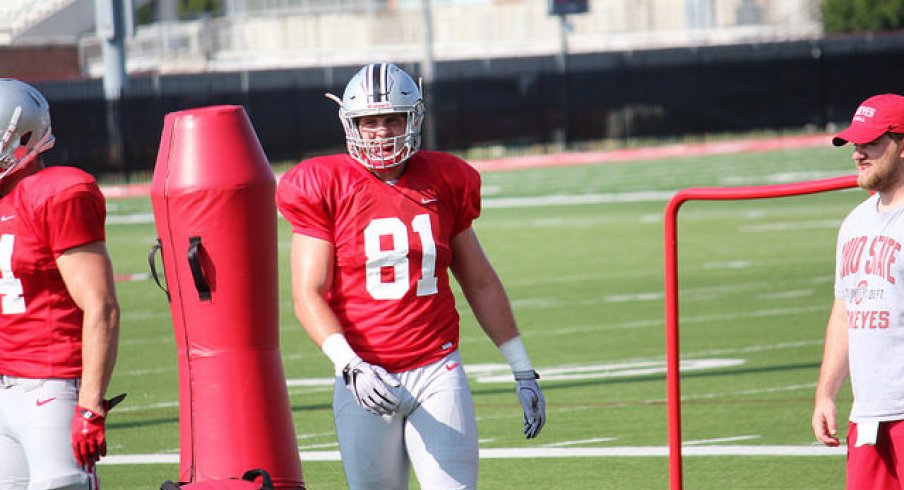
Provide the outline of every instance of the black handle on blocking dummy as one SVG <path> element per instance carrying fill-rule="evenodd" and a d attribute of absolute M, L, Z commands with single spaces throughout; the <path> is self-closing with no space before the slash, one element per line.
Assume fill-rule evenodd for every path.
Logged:
<path fill-rule="evenodd" d="M 198 292 L 200 301 L 211 301 L 211 292 L 207 281 L 204 276 L 200 261 L 201 236 L 194 236 L 189 238 L 188 260 L 192 274 L 195 286 Z"/>
<path fill-rule="evenodd" d="M 162 241 L 158 238 L 155 243 L 150 249 L 148 256 L 148 262 L 151 275 L 157 285 L 166 295 L 168 302 L 171 302 L 170 294 L 166 287 L 162 284 L 157 271 L 156 262 L 156 255 L 162 248 Z M 163 259 L 161 253 L 161 262 Z"/>

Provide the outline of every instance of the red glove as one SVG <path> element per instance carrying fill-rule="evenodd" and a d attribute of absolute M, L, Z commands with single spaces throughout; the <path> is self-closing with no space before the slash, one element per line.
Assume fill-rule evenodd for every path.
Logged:
<path fill-rule="evenodd" d="M 80 465 L 91 468 L 102 456 L 106 455 L 105 426 L 105 418 L 93 411 L 80 406 L 76 406 L 72 421 L 71 434 L 73 452 L 77 461 Z"/>

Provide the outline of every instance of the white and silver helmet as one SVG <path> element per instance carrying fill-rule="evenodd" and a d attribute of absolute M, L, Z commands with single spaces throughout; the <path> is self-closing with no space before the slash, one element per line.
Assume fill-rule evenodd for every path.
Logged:
<path fill-rule="evenodd" d="M 340 105 L 339 116 L 344 128 L 348 152 L 356 160 L 368 168 L 381 170 L 394 167 L 403 163 L 420 149 L 421 139 L 421 129 L 425 112 L 420 86 L 403 70 L 391 63 L 377 63 L 364 66 L 348 82 L 341 100 L 333 94 L 325 94 Z M 405 114 L 407 123 L 405 134 L 388 138 L 366 139 L 361 136 L 356 120 L 364 116 L 382 115 L 394 113 Z"/>
<path fill-rule="evenodd" d="M 22 163 L 53 147 L 55 139 L 52 133 L 48 102 L 40 92 L 30 85 L 14 79 L 0 78 L 0 140 L 0 180 Z"/>

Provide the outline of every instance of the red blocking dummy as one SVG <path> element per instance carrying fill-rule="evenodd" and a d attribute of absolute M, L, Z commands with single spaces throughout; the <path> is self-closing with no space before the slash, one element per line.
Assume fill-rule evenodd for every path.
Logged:
<path fill-rule="evenodd" d="M 241 106 L 211 106 L 166 114 L 150 191 L 176 338 L 179 372 L 180 428 L 180 482 L 189 483 L 239 478 L 250 468 L 262 468 L 270 474 L 275 489 L 304 489 L 303 477 L 279 347 L 278 322 L 277 244 L 274 176 L 247 115 Z"/>

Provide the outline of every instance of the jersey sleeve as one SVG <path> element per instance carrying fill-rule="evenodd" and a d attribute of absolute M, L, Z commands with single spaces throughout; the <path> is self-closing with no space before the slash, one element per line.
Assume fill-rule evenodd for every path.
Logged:
<path fill-rule="evenodd" d="M 93 182 L 79 182 L 57 192 L 44 203 L 42 213 L 47 240 L 54 256 L 58 256 L 69 249 L 90 243 L 105 240 L 105 230 L 104 226 L 106 214 L 104 198 L 98 186 Z"/>
<path fill-rule="evenodd" d="M 290 224 L 294 233 L 300 234 L 326 240 L 332 240 L 333 232 L 333 224 L 323 195 L 324 191 L 319 178 L 305 171 L 309 166 L 302 162 L 284 175 L 278 183 L 275 196 L 277 208 Z"/>
<path fill-rule="evenodd" d="M 461 197 L 462 201 L 459 210 L 459 214 L 452 237 L 470 227 L 473 221 L 479 217 L 481 210 L 481 178 L 478 171 L 462 160 L 461 164 L 462 172 L 461 181 L 463 187 Z"/>

